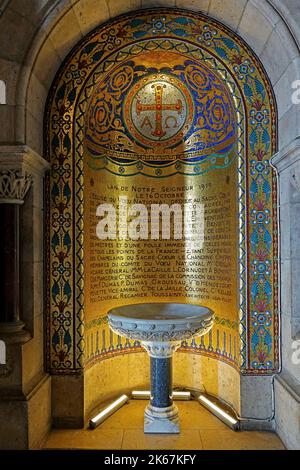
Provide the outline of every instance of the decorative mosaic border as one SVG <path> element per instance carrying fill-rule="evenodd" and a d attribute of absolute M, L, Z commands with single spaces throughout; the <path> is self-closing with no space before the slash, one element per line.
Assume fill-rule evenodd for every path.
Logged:
<path fill-rule="evenodd" d="M 259 61 L 243 41 L 218 22 L 203 15 L 180 10 L 155 9 L 149 11 L 145 10 L 118 18 L 97 29 L 84 39 L 69 55 L 56 78 L 48 101 L 46 119 L 46 148 L 53 170 L 47 185 L 48 191 L 47 270 L 49 274 L 47 290 L 48 318 L 48 345 L 47 356 L 49 369 L 54 373 L 71 373 L 82 370 L 84 363 L 83 307 L 84 303 L 82 261 L 78 272 L 73 271 L 75 260 L 82 260 L 83 246 L 78 225 L 82 227 L 82 214 L 76 200 L 80 202 L 80 186 L 82 182 L 82 168 L 74 166 L 74 122 L 80 108 L 77 99 L 88 78 L 97 64 L 127 44 L 140 41 L 161 39 L 185 41 L 215 56 L 235 79 L 236 85 L 242 90 L 247 122 L 247 143 L 246 148 L 247 170 L 246 175 L 240 174 L 240 183 L 244 178 L 247 185 L 245 210 L 247 217 L 245 221 L 240 221 L 241 237 L 247 243 L 247 266 L 241 266 L 241 281 L 247 281 L 247 299 L 242 301 L 248 318 L 241 313 L 241 336 L 245 353 L 242 368 L 243 372 L 259 374 L 272 373 L 278 369 L 279 360 L 278 345 L 278 312 L 277 285 L 278 281 L 277 262 L 278 250 L 276 202 L 276 179 L 269 160 L 276 150 L 277 117 L 275 100 L 267 77 Z M 241 284 L 241 293 L 245 292 L 246 286 Z"/>

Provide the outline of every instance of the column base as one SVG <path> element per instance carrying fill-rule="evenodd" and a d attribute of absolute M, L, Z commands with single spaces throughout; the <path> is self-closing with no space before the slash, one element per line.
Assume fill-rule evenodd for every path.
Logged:
<path fill-rule="evenodd" d="M 176 406 L 174 405 L 168 407 L 162 408 L 155 407 L 149 404 L 145 409 L 144 422 L 144 433 L 155 433 L 174 434 L 178 434 L 180 431 L 178 410 Z"/>

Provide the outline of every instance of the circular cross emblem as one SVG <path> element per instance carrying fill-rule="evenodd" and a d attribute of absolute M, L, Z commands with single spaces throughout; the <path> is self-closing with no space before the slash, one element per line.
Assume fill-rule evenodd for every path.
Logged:
<path fill-rule="evenodd" d="M 193 121 L 194 111 L 193 100 L 187 88 L 181 81 L 176 78 L 161 74 L 157 74 L 143 79 L 137 82 L 128 93 L 124 108 L 124 115 L 127 128 L 136 140 L 145 145 L 153 146 L 154 142 L 156 147 L 168 147 L 178 143 L 184 136 L 189 129 Z"/>

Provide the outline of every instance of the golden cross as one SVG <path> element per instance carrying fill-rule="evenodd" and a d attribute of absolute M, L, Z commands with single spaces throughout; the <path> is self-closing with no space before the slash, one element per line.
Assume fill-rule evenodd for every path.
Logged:
<path fill-rule="evenodd" d="M 151 104 L 143 104 L 137 99 L 136 110 L 138 117 L 141 112 L 148 111 L 156 111 L 156 126 L 154 132 L 151 134 L 157 137 L 162 137 L 167 133 L 163 130 L 162 123 L 162 112 L 166 110 L 172 110 L 177 111 L 179 115 L 183 109 L 182 102 L 179 98 L 176 104 L 163 104 L 163 88 L 164 88 L 162 84 L 156 84 L 151 86 L 155 89 L 155 103 Z"/>

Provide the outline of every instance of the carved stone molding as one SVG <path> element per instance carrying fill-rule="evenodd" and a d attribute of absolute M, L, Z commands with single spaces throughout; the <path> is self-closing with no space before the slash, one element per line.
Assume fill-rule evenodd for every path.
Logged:
<path fill-rule="evenodd" d="M 148 341 L 142 341 L 141 343 L 144 348 L 148 353 L 150 357 L 157 358 L 167 358 L 172 357 L 175 351 L 180 347 L 181 343 L 180 341 L 174 341 L 160 342 L 154 341 L 156 342 Z"/>
<path fill-rule="evenodd" d="M 14 169 L 0 170 L 0 203 L 5 203 L 22 204 L 27 193 L 32 183 L 32 175 L 26 172 L 22 173 L 22 171 Z"/>

